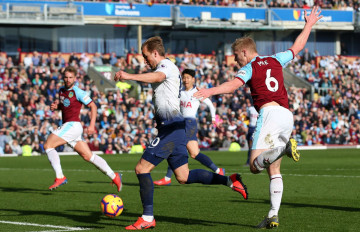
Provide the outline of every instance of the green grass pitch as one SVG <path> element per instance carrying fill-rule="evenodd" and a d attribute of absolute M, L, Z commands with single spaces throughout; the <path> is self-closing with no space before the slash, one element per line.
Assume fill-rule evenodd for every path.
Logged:
<path fill-rule="evenodd" d="M 103 156 L 114 170 L 123 172 L 123 192 L 117 193 L 115 187 L 111 187 L 110 180 L 92 165 L 83 161 L 79 156 L 62 156 L 61 160 L 63 169 L 69 183 L 53 191 L 48 190 L 54 179 L 54 174 L 46 156 L 32 157 L 0 158 L 0 231 L 75 231 L 83 229 L 87 231 L 125 231 L 124 227 L 135 222 L 142 212 L 138 182 L 133 170 L 141 155 L 120 154 L 122 155 Z M 321 151 L 302 151 L 300 162 L 296 163 L 285 156 L 282 163 L 284 190 L 281 208 L 279 212 L 280 226 L 277 231 L 359 231 L 360 205 L 360 150 L 336 150 Z M 246 152 L 235 153 L 225 152 L 205 152 L 218 166 L 226 169 L 227 174 L 241 173 L 249 192 L 249 200 L 242 199 L 241 195 L 224 186 L 209 186 L 197 184 L 183 186 L 174 181 L 171 186 L 155 187 L 154 198 L 154 212 L 157 223 L 155 231 L 256 231 L 255 227 L 269 211 L 269 181 L 266 173 L 255 175 L 250 173 L 248 167 L 244 167 Z M 100 214 L 100 203 L 101 197 L 113 192 L 124 200 L 124 212 L 118 217 L 111 219 Z M 162 162 L 152 173 L 153 181 L 162 178 L 166 171 L 167 162 Z M 206 168 L 196 161 L 189 160 L 190 169 Z"/>

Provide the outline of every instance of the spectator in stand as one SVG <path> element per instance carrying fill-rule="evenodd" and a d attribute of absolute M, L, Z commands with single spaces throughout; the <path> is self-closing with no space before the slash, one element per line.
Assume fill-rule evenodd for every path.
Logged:
<path fill-rule="evenodd" d="M 15 139 L 11 141 L 10 144 L 9 144 L 13 152 L 14 153 L 18 155 L 21 155 L 22 153 L 22 149 L 17 140 Z"/>
<path fill-rule="evenodd" d="M 11 147 L 8 143 L 6 143 L 4 148 L 3 149 L 3 154 L 13 154 L 13 151 Z"/>

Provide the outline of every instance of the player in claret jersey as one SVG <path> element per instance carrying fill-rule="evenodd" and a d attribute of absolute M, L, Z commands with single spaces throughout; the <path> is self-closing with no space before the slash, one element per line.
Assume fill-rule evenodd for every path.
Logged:
<path fill-rule="evenodd" d="M 297 144 L 295 140 L 290 138 L 293 127 L 293 115 L 289 109 L 287 93 L 284 84 L 282 69 L 285 64 L 293 59 L 304 47 L 307 41 L 313 25 L 321 18 L 319 7 L 315 6 L 309 15 L 304 11 L 305 22 L 305 26 L 290 49 L 284 52 L 278 53 L 272 56 L 261 56 L 257 53 L 255 41 L 247 36 L 236 40 L 232 45 L 232 49 L 235 56 L 235 61 L 239 64 L 241 68 L 236 75 L 236 78 L 217 87 L 206 89 L 202 89 L 194 94 L 195 97 L 204 99 L 216 94 L 232 93 L 237 89 L 246 83 L 250 88 L 255 108 L 259 113 L 255 131 L 250 160 L 250 169 L 252 173 L 258 173 L 266 168 L 270 179 L 270 198 L 271 208 L 267 216 L 258 226 L 258 228 L 270 228 L 279 226 L 278 213 L 280 207 L 283 189 L 282 177 L 280 173 L 280 165 L 282 156 L 287 155 L 298 162 L 300 155 L 297 150 Z"/>
<path fill-rule="evenodd" d="M 216 173 L 221 175 L 225 175 L 225 168 L 218 168 L 209 157 L 204 154 L 200 152 L 197 137 L 197 131 L 198 133 L 196 117 L 200 103 L 200 101 L 192 95 L 198 90 L 194 85 L 195 83 L 195 71 L 190 69 L 185 69 L 182 73 L 182 82 L 185 88 L 181 91 L 180 104 L 180 109 L 181 113 L 185 120 L 185 127 L 187 143 L 186 147 L 191 157 L 195 159 Z M 171 185 L 171 177 L 173 173 L 172 169 L 168 165 L 168 169 L 165 177 L 157 181 L 153 181 L 155 185 Z M 212 123 L 216 126 L 215 115 L 216 110 L 212 103 L 210 99 L 205 99 L 203 102 L 207 105 L 210 110 L 211 115 L 212 119 Z"/>
<path fill-rule="evenodd" d="M 95 124 L 97 113 L 97 107 L 90 97 L 86 93 L 86 92 L 75 86 L 77 72 L 75 68 L 71 66 L 65 68 L 63 80 L 64 79 L 65 86 L 59 89 L 59 93 L 60 103 L 58 100 L 51 104 L 50 109 L 53 111 L 59 108 L 62 112 L 62 118 L 63 124 L 48 137 L 44 145 L 48 158 L 55 172 L 56 176 L 55 183 L 48 188 L 51 190 L 55 189 L 60 186 L 67 183 L 67 178 L 63 175 L 59 155 L 55 149 L 57 147 L 67 143 L 85 160 L 95 165 L 100 170 L 110 178 L 112 179 L 112 183 L 117 186 L 118 191 L 122 189 L 121 175 L 112 170 L 104 159 L 97 155 L 92 153 L 87 144 L 82 137 L 83 130 L 79 116 L 81 108 L 83 104 L 91 108 L 91 121 L 87 131 L 89 135 L 95 133 Z"/>

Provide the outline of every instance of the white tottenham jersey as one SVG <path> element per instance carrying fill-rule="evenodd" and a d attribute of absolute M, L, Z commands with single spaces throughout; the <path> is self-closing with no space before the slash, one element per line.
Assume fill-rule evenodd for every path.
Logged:
<path fill-rule="evenodd" d="M 200 105 L 200 100 L 194 97 L 193 96 L 194 93 L 198 91 L 196 87 L 194 87 L 194 88 L 188 91 L 183 90 L 181 91 L 180 104 L 181 114 L 182 114 L 184 118 L 196 118 L 197 112 Z M 203 102 L 209 107 L 212 119 L 213 120 L 215 120 L 215 108 L 212 103 L 210 99 L 206 98 Z"/>
<path fill-rule="evenodd" d="M 256 107 L 252 106 L 248 108 L 248 112 L 249 118 L 250 119 L 249 126 L 254 127 L 256 127 L 257 117 L 258 117 L 258 113 L 255 108 Z"/>
<path fill-rule="evenodd" d="M 155 71 L 156 72 L 161 72 L 166 75 L 165 79 L 159 83 L 153 83 L 152 85 L 153 91 L 154 89 L 153 100 L 155 109 L 155 113 L 158 120 L 163 121 L 171 121 L 175 118 L 182 117 L 180 111 L 180 101 L 181 79 L 180 72 L 176 65 L 168 59 L 164 59 L 159 62 Z"/>

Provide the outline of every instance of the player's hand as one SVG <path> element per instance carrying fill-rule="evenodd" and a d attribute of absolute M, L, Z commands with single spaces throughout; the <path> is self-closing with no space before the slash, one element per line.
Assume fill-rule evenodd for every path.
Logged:
<path fill-rule="evenodd" d="M 95 127 L 96 126 L 92 126 L 90 125 L 87 129 L 87 131 L 88 135 L 92 135 L 93 134 L 96 132 Z"/>
<path fill-rule="evenodd" d="M 210 89 L 199 89 L 198 87 L 198 91 L 193 94 L 193 98 L 194 97 L 198 99 L 202 102 L 207 98 L 211 96 L 211 92 Z"/>
<path fill-rule="evenodd" d="M 58 100 L 55 100 L 50 106 L 50 110 L 53 111 L 54 111 L 58 108 L 58 104 L 59 104 Z"/>
<path fill-rule="evenodd" d="M 128 75 L 129 74 L 121 70 L 117 72 L 116 72 L 114 77 L 114 81 L 121 81 L 126 80 L 126 79 Z"/>
<path fill-rule="evenodd" d="M 306 24 L 310 24 L 311 26 L 313 25 L 324 16 L 320 15 L 321 11 L 322 10 L 318 7 L 320 6 L 314 6 L 310 14 L 311 15 L 307 15 L 306 10 L 304 12 L 304 16 Z"/>

